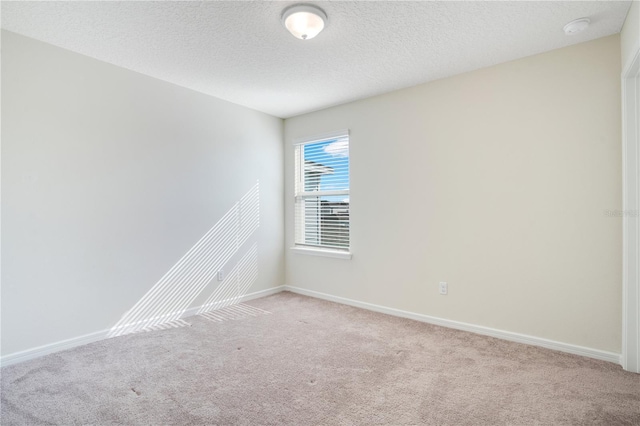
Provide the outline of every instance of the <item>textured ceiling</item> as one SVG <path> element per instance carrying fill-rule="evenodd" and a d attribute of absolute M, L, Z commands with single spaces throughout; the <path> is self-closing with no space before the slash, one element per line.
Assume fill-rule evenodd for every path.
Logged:
<path fill-rule="evenodd" d="M 372 2 L 312 1 L 328 14 L 328 26 L 313 40 L 302 41 L 291 36 L 280 22 L 281 11 L 292 2 L 251 1 L 214 2 L 12 2 L 2 1 L 2 28 L 117 65 L 283 118 L 347 102 L 617 33 L 621 28 L 630 5 L 629 1 L 457 2 L 400 2 L 396 1 Z M 593 22 L 586 32 L 569 37 L 561 29 L 570 20 L 589 16 Z"/>

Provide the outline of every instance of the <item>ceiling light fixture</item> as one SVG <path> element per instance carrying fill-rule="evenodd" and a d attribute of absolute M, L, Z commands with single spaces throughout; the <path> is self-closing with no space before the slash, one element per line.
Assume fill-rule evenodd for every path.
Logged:
<path fill-rule="evenodd" d="M 308 4 L 297 4 L 284 9 L 282 16 L 282 21 L 284 25 L 297 39 L 308 40 L 316 36 L 324 29 L 327 20 L 327 16 L 323 10 L 316 6 Z"/>
<path fill-rule="evenodd" d="M 565 25 L 563 29 L 566 35 L 573 35 L 584 30 L 589 26 L 590 22 L 590 18 L 581 18 L 570 22 Z"/>

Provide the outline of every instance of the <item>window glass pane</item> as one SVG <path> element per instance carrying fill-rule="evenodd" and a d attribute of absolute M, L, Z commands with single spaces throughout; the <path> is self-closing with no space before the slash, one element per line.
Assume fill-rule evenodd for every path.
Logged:
<path fill-rule="evenodd" d="M 349 162 L 349 138 L 346 136 L 298 145 L 296 149 L 296 173 L 297 177 L 296 192 L 295 231 L 297 244 L 348 250 L 350 241 Z M 308 194 L 319 191 L 324 194 L 316 196 Z M 336 191 L 340 193 L 327 193 Z"/>
<path fill-rule="evenodd" d="M 302 207 L 300 212 L 302 216 L 300 225 L 304 227 L 303 232 L 304 240 L 299 242 L 308 245 L 332 247 L 337 248 L 349 248 L 349 202 L 347 198 L 336 202 L 333 197 L 323 196 L 321 197 L 305 197 L 302 201 Z"/>
<path fill-rule="evenodd" d="M 304 152 L 304 174 L 303 178 L 304 186 L 304 191 L 318 191 L 345 190 L 349 189 L 349 163 L 348 138 L 339 138 L 337 139 L 307 144 L 303 146 Z"/>

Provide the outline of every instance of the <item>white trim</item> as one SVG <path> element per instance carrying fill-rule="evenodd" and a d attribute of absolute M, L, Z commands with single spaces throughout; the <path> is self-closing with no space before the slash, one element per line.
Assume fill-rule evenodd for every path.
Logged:
<path fill-rule="evenodd" d="M 331 196 L 349 195 L 350 190 L 326 190 L 320 191 L 302 191 L 297 194 L 295 198 L 297 199 L 300 198 Z"/>
<path fill-rule="evenodd" d="M 53 353 L 102 340 L 107 338 L 110 331 L 111 330 L 108 329 L 99 331 L 49 344 L 40 346 L 26 350 L 6 355 L 0 358 L 0 366 L 4 367 L 10 365 L 37 358 Z"/>
<path fill-rule="evenodd" d="M 625 370 L 640 373 L 640 227 L 638 213 L 640 206 L 640 102 L 636 80 L 640 75 L 640 48 L 625 67 L 622 76 L 622 121 L 623 139 L 622 154 L 623 176 L 623 279 L 622 292 L 622 349 L 621 364 Z"/>
<path fill-rule="evenodd" d="M 336 250 L 332 250 L 323 248 L 312 248 L 297 246 L 289 248 L 291 251 L 298 254 L 318 256 L 350 260 L 352 257 L 352 253 L 348 252 Z"/>
<path fill-rule="evenodd" d="M 386 314 L 441 326 L 466 331 L 510 341 L 536 346 L 615 363 L 621 363 L 620 354 L 559 342 L 537 337 L 480 326 L 396 309 L 340 297 L 292 286 L 284 285 L 248 294 L 239 299 L 239 301 L 247 301 L 286 291 L 356 307 Z M 0 366 L 7 366 L 97 341 L 107 338 L 110 329 L 101 331 L 7 355 L 0 358 Z M 203 307 L 199 306 L 186 310 L 181 318 L 189 317 L 196 314 Z"/>
<path fill-rule="evenodd" d="M 64 350 L 70 349 L 87 344 L 102 340 L 108 338 L 111 329 L 107 329 L 72 338 L 49 344 L 10 354 L 0 357 L 0 366 L 4 367 Z M 238 303 L 268 296 L 283 291 L 286 286 L 280 286 L 247 294 L 237 299 Z M 196 315 L 203 306 L 197 306 L 185 310 L 180 317 L 180 319 Z"/>
<path fill-rule="evenodd" d="M 307 242 L 306 234 L 307 226 L 307 211 L 305 208 L 305 200 L 309 198 L 315 198 L 325 196 L 349 196 L 351 189 L 341 190 L 306 191 L 305 182 L 305 177 L 307 161 L 304 153 L 306 144 L 313 143 L 313 144 L 336 139 L 345 139 L 349 147 L 350 129 L 343 129 L 335 131 L 318 134 L 294 139 L 295 159 L 294 202 L 294 215 L 295 219 L 294 230 L 294 239 L 296 244 Z M 329 254 L 317 254 L 321 256 L 351 259 L 350 254 L 330 254 L 335 252 L 332 247 L 321 245 L 321 248 L 328 248 Z M 321 216 L 322 214 L 318 209 L 316 219 L 311 225 L 315 224 L 318 228 L 315 234 L 318 238 L 322 238 L 322 223 Z M 341 234 L 339 238 L 344 238 L 345 234 Z M 347 156 L 347 161 L 349 164 L 350 160 Z M 315 254 L 307 252 L 303 254 Z M 316 207 L 320 208 L 319 203 Z M 350 180 L 350 171 L 348 174 Z"/>
<path fill-rule="evenodd" d="M 475 325 L 401 310 L 345 298 L 287 285 L 284 289 L 295 293 L 356 307 L 372 311 L 446 327 L 475 333 L 519 343 L 542 347 L 563 352 L 620 364 L 620 354 L 559 342 L 533 336 Z"/>
<path fill-rule="evenodd" d="M 349 129 L 342 129 L 334 131 L 330 132 L 327 132 L 310 136 L 295 138 L 293 140 L 293 144 L 296 145 L 304 144 L 310 142 L 319 142 L 331 139 L 339 138 L 340 137 L 349 136 Z"/>
<path fill-rule="evenodd" d="M 622 71 L 621 75 L 623 79 L 629 77 L 632 73 L 632 69 L 636 66 L 637 66 L 638 57 L 640 56 L 640 45 L 635 45 L 636 51 L 634 55 L 629 57 L 626 64 L 623 64 Z"/>

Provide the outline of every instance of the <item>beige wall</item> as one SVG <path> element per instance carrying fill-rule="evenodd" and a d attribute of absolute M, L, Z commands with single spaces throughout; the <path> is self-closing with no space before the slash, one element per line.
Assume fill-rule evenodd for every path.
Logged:
<path fill-rule="evenodd" d="M 621 39 L 622 63 L 623 68 L 628 65 L 640 47 L 640 1 L 634 0 L 629 11 L 620 35 Z"/>
<path fill-rule="evenodd" d="M 619 353 L 621 349 L 621 219 L 605 216 L 605 210 L 621 209 L 620 38 L 613 36 L 285 120 L 285 152 L 286 280 L 289 285 L 394 308 Z M 344 128 L 351 129 L 352 261 L 295 254 L 287 249 L 293 245 L 293 139 Z M 449 282 L 449 296 L 438 295 L 438 281 Z"/>
<path fill-rule="evenodd" d="M 223 267 L 228 271 L 256 244 L 258 276 L 249 292 L 281 285 L 284 279 L 283 238 L 283 179 L 282 120 L 18 35 L 2 31 L 2 354 L 8 354 L 111 329 L 193 245 L 259 181 L 260 191 L 260 227 L 236 250 Z M 201 304 L 219 284 L 215 279 L 198 295 L 181 293 L 181 302 L 192 300 L 191 306 Z M 194 288 L 185 274 L 173 288 Z M 206 259 L 224 259 L 219 250 Z"/>

